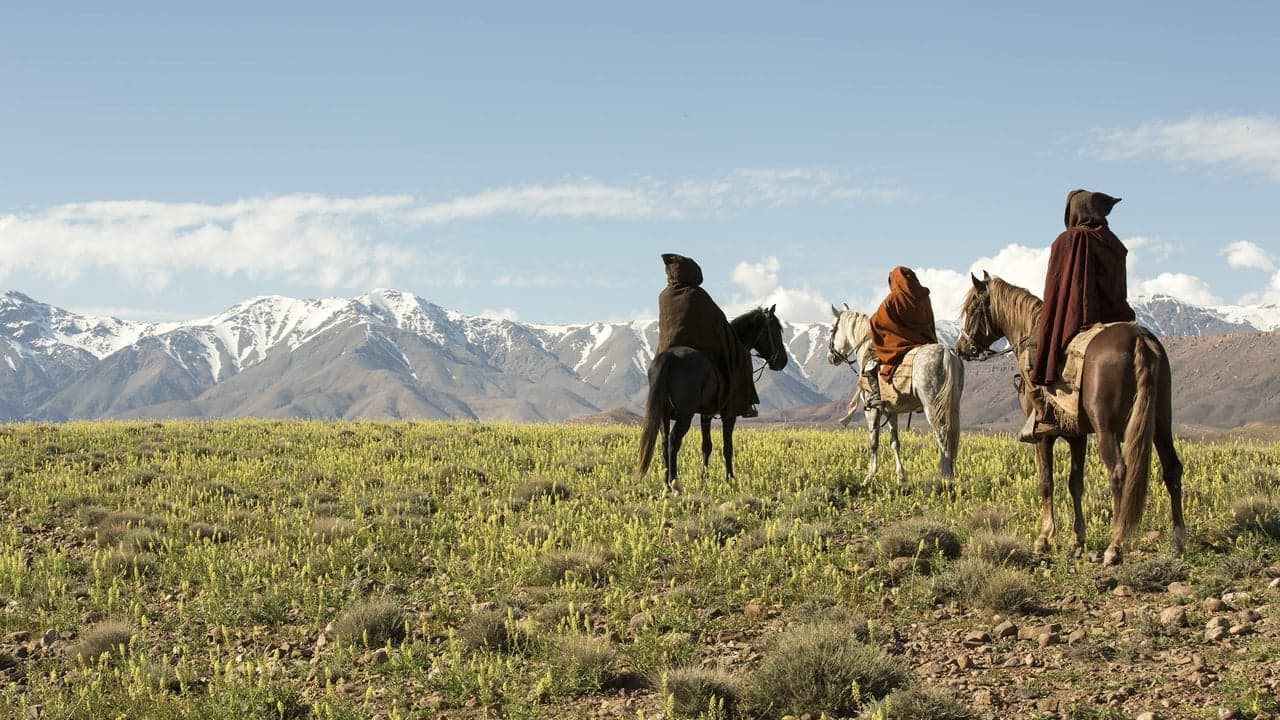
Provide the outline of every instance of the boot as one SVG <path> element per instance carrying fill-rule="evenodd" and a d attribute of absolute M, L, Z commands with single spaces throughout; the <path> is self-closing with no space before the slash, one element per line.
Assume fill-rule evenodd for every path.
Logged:
<path fill-rule="evenodd" d="M 869 387 L 866 396 L 865 408 L 869 411 L 881 408 L 884 404 L 881 396 L 880 381 L 878 372 L 867 377 Z"/>
<path fill-rule="evenodd" d="M 759 413 L 757 408 L 753 405 L 748 405 L 739 415 L 739 417 L 746 418 L 754 418 L 758 417 Z"/>
<path fill-rule="evenodd" d="M 1036 432 L 1037 426 L 1036 412 L 1034 409 L 1028 415 L 1026 421 L 1017 434 L 1017 438 L 1020 442 L 1033 443 L 1039 442 L 1043 437 Z"/>

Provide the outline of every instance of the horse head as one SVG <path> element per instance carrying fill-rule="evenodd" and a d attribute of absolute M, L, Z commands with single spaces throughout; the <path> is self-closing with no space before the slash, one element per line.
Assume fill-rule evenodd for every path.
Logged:
<path fill-rule="evenodd" d="M 849 363 L 857 360 L 856 354 L 860 345 L 867 341 L 869 334 L 868 316 L 852 309 L 846 303 L 843 311 L 831 306 L 834 318 L 829 336 L 828 353 L 829 364 L 838 365 Z"/>
<path fill-rule="evenodd" d="M 958 354 L 966 360 L 976 360 L 991 352 L 990 347 L 1003 336 L 994 319 L 991 308 L 991 276 L 985 271 L 981 280 L 971 273 L 972 286 L 968 292 L 962 305 L 962 329 L 955 346 Z"/>
<path fill-rule="evenodd" d="M 769 368 L 774 371 L 781 371 L 787 366 L 788 357 L 782 333 L 781 322 L 775 313 L 776 304 L 766 309 L 760 309 L 762 327 L 756 335 L 756 340 L 751 347 L 761 358 L 765 359 Z"/>

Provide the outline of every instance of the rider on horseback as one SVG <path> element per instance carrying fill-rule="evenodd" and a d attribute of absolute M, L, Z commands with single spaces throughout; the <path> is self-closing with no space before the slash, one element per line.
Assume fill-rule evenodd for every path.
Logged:
<path fill-rule="evenodd" d="M 878 375 L 887 383 L 898 365 L 910 350 L 918 346 L 938 342 L 928 288 L 921 285 L 915 273 L 910 268 L 899 266 L 891 271 L 888 279 L 890 292 L 870 318 L 871 338 L 876 357 L 860 370 L 868 382 L 869 390 L 866 407 L 869 411 L 883 406 Z"/>
<path fill-rule="evenodd" d="M 669 283 L 659 295 L 659 337 L 656 355 L 676 346 L 686 346 L 705 353 L 728 382 L 720 395 L 721 417 L 758 417 L 758 412 L 754 406 L 759 402 L 753 379 L 750 352 L 738 339 L 722 310 L 701 286 L 703 275 L 697 263 L 690 258 L 671 253 L 662 255 Z"/>
<path fill-rule="evenodd" d="M 1120 199 L 1101 193 L 1078 189 L 1069 193 L 1064 218 L 1066 229 L 1052 244 L 1043 297 L 1037 342 L 1030 377 L 1033 388 L 1031 395 L 1033 408 L 1018 436 L 1023 442 L 1036 442 L 1046 433 L 1055 429 L 1057 422 L 1038 387 L 1048 386 L 1058 379 L 1068 344 L 1080 330 L 1096 323 L 1135 321 L 1135 314 L 1127 301 L 1126 261 L 1127 249 L 1108 226 L 1107 216 Z"/>

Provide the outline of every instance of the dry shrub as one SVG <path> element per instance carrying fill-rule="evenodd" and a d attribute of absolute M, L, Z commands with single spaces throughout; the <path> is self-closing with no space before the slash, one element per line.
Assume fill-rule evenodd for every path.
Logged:
<path fill-rule="evenodd" d="M 834 623 L 819 623 L 789 629 L 780 634 L 766 653 L 759 667 L 751 677 L 747 693 L 748 705 L 759 715 L 769 717 L 809 714 L 816 717 L 824 713 L 836 716 L 851 716 L 867 700 L 881 697 L 898 688 L 909 684 L 911 676 L 906 664 L 877 647 L 861 643 L 849 627 Z"/>
<path fill-rule="evenodd" d="M 677 717 L 697 717 L 705 713 L 712 716 L 737 717 L 742 704 L 744 689 L 740 678 L 720 668 L 711 669 L 696 667 L 687 667 L 669 670 L 666 674 L 665 683 L 666 692 L 671 696 L 671 703 Z"/>
<path fill-rule="evenodd" d="M 187 529 L 189 537 L 195 540 L 207 541 L 214 543 L 221 543 L 230 541 L 232 537 L 231 533 L 227 530 L 219 526 L 208 523 L 200 522 L 196 522 L 189 525 Z"/>
<path fill-rule="evenodd" d="M 1258 494 L 1239 499 L 1232 505 L 1233 529 L 1239 533 L 1250 532 L 1260 534 L 1275 540 L 1280 540 L 1280 498 L 1270 494 Z"/>
<path fill-rule="evenodd" d="M 1005 613 L 1031 611 L 1038 605 L 1039 595 L 1031 581 L 1024 573 L 1006 567 L 998 567 L 987 561 L 979 558 L 964 558 L 949 565 L 933 582 L 932 589 L 935 600 L 955 600 L 967 606 Z"/>
<path fill-rule="evenodd" d="M 345 518 L 327 517 L 318 517 L 313 521 L 311 529 L 313 535 L 317 540 L 328 543 L 345 537 L 349 537 L 355 533 L 356 529 L 355 523 Z"/>
<path fill-rule="evenodd" d="M 859 716 L 859 720 L 972 720 L 978 716 L 943 689 L 912 687 L 894 691 L 882 700 L 871 703 Z"/>
<path fill-rule="evenodd" d="M 375 601 L 360 603 L 351 607 L 333 623 L 332 630 L 336 639 L 367 648 L 384 646 L 388 643 L 400 643 L 407 635 L 407 625 L 409 618 L 400 607 L 389 601 Z"/>
<path fill-rule="evenodd" d="M 997 565 L 1006 565 L 1026 567 L 1033 563 L 1033 558 L 1029 550 L 1020 539 L 1006 533 L 990 530 L 975 531 L 968 544 L 968 555 L 983 559 Z"/>
<path fill-rule="evenodd" d="M 476 612 L 458 632 L 458 639 L 470 650 L 490 650 L 502 652 L 515 652 L 527 648 L 531 643 L 531 639 L 526 632 L 515 624 L 514 617 L 504 610 L 498 609 L 487 609 Z"/>
<path fill-rule="evenodd" d="M 103 655 L 108 655 L 114 662 L 128 654 L 128 645 L 137 632 L 130 623 L 116 620 L 109 620 L 98 624 L 82 634 L 78 640 L 66 650 L 68 655 L 85 664 L 96 664 Z"/>
<path fill-rule="evenodd" d="M 998 506 L 988 503 L 984 503 L 974 507 L 969 511 L 966 523 L 969 529 L 973 531 L 987 531 L 998 532 L 1008 527 L 1010 518 L 1007 510 Z"/>
<path fill-rule="evenodd" d="M 1136 590 L 1144 592 L 1152 592 L 1163 591 L 1171 582 L 1187 580 L 1187 568 L 1180 559 L 1169 557 L 1154 557 L 1120 566 L 1115 573 L 1117 583 L 1129 586 Z"/>
<path fill-rule="evenodd" d="M 570 489 L 559 480 L 541 478 L 527 481 L 515 489 L 511 502 L 511 507 L 515 510 L 522 510 L 539 500 L 544 500 L 548 503 L 552 503 L 567 499 L 571 496 Z"/>
<path fill-rule="evenodd" d="M 606 580 L 613 557 L 611 553 L 598 548 L 586 548 L 555 551 L 543 556 L 540 562 L 541 570 L 541 579 L 549 585 L 566 580 L 576 580 L 590 584 L 598 584 Z"/>
<path fill-rule="evenodd" d="M 614 644 L 605 638 L 581 635 L 568 635 L 555 640 L 550 661 L 552 666 L 564 670 L 572 692 L 581 693 L 594 692 L 612 683 L 617 674 L 619 654 Z"/>
<path fill-rule="evenodd" d="M 961 544 L 955 533 L 945 525 L 939 522 L 921 518 L 914 518 L 900 521 L 886 527 L 881 533 L 878 543 L 881 553 L 885 559 L 904 557 L 930 556 L 938 553 L 949 559 L 959 557 L 961 550 Z"/>

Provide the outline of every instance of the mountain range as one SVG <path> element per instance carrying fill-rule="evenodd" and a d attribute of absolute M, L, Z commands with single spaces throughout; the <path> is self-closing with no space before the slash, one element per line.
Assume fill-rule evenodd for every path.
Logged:
<path fill-rule="evenodd" d="M 656 321 L 570 325 L 546 325 L 463 315 L 402 291 L 375 290 L 358 297 L 305 300 L 275 296 L 253 297 L 209 318 L 174 323 L 138 323 L 71 312 L 11 291 L 0 295 L 0 421 L 111 418 L 236 417 L 496 419 L 520 421 L 559 421 L 618 408 L 642 411 L 648 366 L 657 334 Z M 1164 339 L 1175 365 L 1175 382 L 1195 380 L 1194 401 L 1174 408 L 1177 420 L 1224 427 L 1250 422 L 1280 422 L 1275 379 L 1280 373 L 1280 306 L 1202 308 L 1166 296 L 1134 302 L 1140 320 Z M 827 363 L 827 323 L 783 324 L 791 362 L 783 373 L 764 372 L 758 384 L 764 418 L 825 421 L 839 414 L 854 385 L 850 370 Z M 967 365 L 965 424 L 1000 424 L 1014 421 L 1010 366 L 997 362 Z M 938 330 L 945 342 L 954 339 L 957 328 L 944 322 Z"/>

